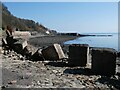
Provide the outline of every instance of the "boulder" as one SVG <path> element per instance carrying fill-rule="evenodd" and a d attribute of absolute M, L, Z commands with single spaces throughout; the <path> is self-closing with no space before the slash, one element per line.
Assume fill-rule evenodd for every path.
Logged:
<path fill-rule="evenodd" d="M 115 72 L 116 68 L 116 61 L 117 51 L 113 49 L 109 48 L 93 48 L 92 51 L 92 70 L 95 74 L 106 75 L 114 75 L 116 71 Z"/>
<path fill-rule="evenodd" d="M 32 53 L 28 46 L 26 46 L 23 50 L 21 54 L 27 58 L 28 59 L 30 59 L 32 54 Z"/>
<path fill-rule="evenodd" d="M 53 45 L 46 48 L 42 50 L 42 53 L 45 59 L 48 60 L 58 60 L 66 58 L 65 57 L 65 55 L 60 45 L 58 44 L 53 44 Z"/>
<path fill-rule="evenodd" d="M 2 47 L 5 47 L 7 44 L 7 42 L 5 38 L 2 38 Z"/>
<path fill-rule="evenodd" d="M 31 59 L 34 61 L 44 61 L 45 60 L 41 52 L 41 49 L 39 49 L 32 55 Z"/>
<path fill-rule="evenodd" d="M 0 54 L 4 53 L 3 52 L 3 50 L 1 46 L 0 48 Z"/>
<path fill-rule="evenodd" d="M 119 53 L 118 51 L 117 56 L 120 57 L 120 52 Z"/>
<path fill-rule="evenodd" d="M 18 53 L 23 53 L 24 48 L 29 44 L 26 43 L 28 42 L 24 40 L 20 40 L 14 43 L 14 49 L 13 47 L 14 51 L 16 51 Z"/>
<path fill-rule="evenodd" d="M 4 52 L 6 52 L 10 50 L 10 49 L 5 38 L 2 38 L 2 45 L 1 45 Z"/>
<path fill-rule="evenodd" d="M 72 66 L 86 66 L 86 65 L 89 61 L 89 45 L 87 44 L 73 44 L 69 46 L 69 55 L 68 64 Z"/>

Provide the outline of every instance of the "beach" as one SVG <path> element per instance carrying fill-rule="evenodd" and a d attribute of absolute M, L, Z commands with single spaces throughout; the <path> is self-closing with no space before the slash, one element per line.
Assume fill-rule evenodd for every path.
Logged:
<path fill-rule="evenodd" d="M 19 54 L 13 51 L 9 52 L 11 53 L 3 54 L 2 57 L 2 86 L 3 90 L 6 88 L 61 88 L 71 90 L 74 88 L 85 89 L 116 89 L 120 88 L 120 79 L 118 75 L 114 75 L 114 77 L 107 77 L 99 75 L 92 75 L 91 72 L 87 66 L 85 70 L 83 67 L 69 67 L 66 63 L 66 61 L 62 62 L 64 61 L 31 61 L 26 59 L 26 58 Z M 51 36 L 47 37 L 43 37 L 31 38 L 30 37 L 29 46 L 34 53 L 39 47 L 43 47 L 51 45 L 55 43 L 57 43 L 61 44 L 64 51 L 67 54 L 66 52 L 68 48 L 69 45 L 66 46 L 64 45 L 63 44 L 64 41 L 71 40 L 76 38 L 78 37 L 62 36 L 63 37 L 57 36 Z"/>
<path fill-rule="evenodd" d="M 41 37 L 36 37 L 30 38 L 28 42 L 32 45 L 36 46 L 37 47 L 42 47 L 51 45 L 57 43 L 62 45 L 64 42 L 76 39 L 77 38 L 79 37 L 76 36 L 45 36 Z"/>

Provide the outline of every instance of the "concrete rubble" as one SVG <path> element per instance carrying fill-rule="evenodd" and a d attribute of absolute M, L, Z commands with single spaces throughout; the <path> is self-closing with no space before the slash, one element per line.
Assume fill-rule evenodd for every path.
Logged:
<path fill-rule="evenodd" d="M 89 45 L 85 44 L 73 44 L 69 46 L 69 59 L 68 63 L 73 66 L 86 66 L 86 65 L 89 61 Z"/>
<path fill-rule="evenodd" d="M 113 75 L 117 72 L 115 71 L 116 69 L 116 58 L 117 54 L 116 50 L 112 49 L 108 48 L 110 49 L 104 48 L 93 48 L 92 51 L 92 68 L 93 72 L 97 74 L 108 75 Z"/>
<path fill-rule="evenodd" d="M 14 49 L 13 47 L 14 51 L 15 51 L 19 53 L 24 53 L 21 51 L 23 51 L 26 46 L 27 48 L 27 41 L 23 40 L 20 40 L 18 41 L 13 44 L 14 45 Z"/>
<path fill-rule="evenodd" d="M 43 56 L 41 51 L 43 50 L 41 49 L 39 49 L 32 55 L 31 59 L 34 61 L 44 61 L 45 59 Z"/>
<path fill-rule="evenodd" d="M 48 60 L 58 60 L 66 58 L 65 57 L 65 55 L 60 45 L 58 44 L 53 44 L 53 45 L 46 48 L 42 50 L 42 53 L 45 59 Z"/>
<path fill-rule="evenodd" d="M 89 52 L 89 45 L 85 44 L 79 45 L 81 44 L 74 45 L 70 45 L 69 48 L 69 52 L 68 59 L 64 62 L 59 61 L 66 58 L 66 57 L 60 45 L 58 44 L 54 44 L 51 46 L 46 47 L 48 48 L 40 48 L 33 51 L 33 47 L 29 50 L 29 45 L 26 40 L 20 40 L 22 39 L 17 40 L 12 37 L 8 31 L 8 36 L 2 40 L 4 44 L 3 47 L 8 46 L 11 51 L 6 53 L 2 52 L 2 48 L 0 49 L 2 54 L 3 54 L 2 58 L 3 74 L 3 86 L 1 86 L 5 88 L 9 87 L 20 88 L 24 88 L 24 86 L 28 88 L 77 88 L 85 88 L 102 89 L 100 88 L 107 89 L 120 89 L 120 76 L 116 74 L 116 59 L 117 55 L 115 50 L 109 49 L 105 49 L 101 48 L 99 49 L 94 48 L 92 49 L 91 68 L 86 67 L 90 59 Z M 105 75 L 115 75 L 111 77 L 104 76 Z M 69 67 L 69 65 L 73 65 L 75 67 Z M 56 59 L 56 62 L 52 61 Z M 97 73 L 99 75 L 97 75 L 93 73 Z M 63 62 L 65 66 L 63 66 Z M 48 62 L 45 61 L 47 60 Z M 37 62 L 32 62 L 35 61 Z"/>
<path fill-rule="evenodd" d="M 2 61 L 3 65 L 2 65 L 5 69 L 4 69 L 3 74 L 4 74 L 3 79 L 6 82 L 3 82 L 3 86 L 1 87 L 8 88 L 44 88 L 70 88 L 89 89 L 102 89 L 100 88 L 107 89 L 115 89 L 115 87 L 120 88 L 120 81 L 118 81 L 116 80 L 119 80 L 119 76 L 118 78 L 116 74 L 115 77 L 107 78 L 109 77 L 103 77 L 100 75 L 87 75 L 83 73 L 79 73 L 80 71 L 80 68 L 82 67 L 55 67 L 51 65 L 46 65 L 46 62 L 42 61 L 33 62 L 28 60 L 25 60 L 23 57 L 23 60 L 18 59 L 21 58 L 20 55 L 19 55 L 13 51 L 6 55 L 8 56 L 4 55 L 3 54 Z M 115 79 L 116 81 L 117 82 L 113 82 Z M 71 73 L 76 73 L 75 75 Z M 78 71 L 75 71 L 75 69 L 78 70 Z M 114 80 L 111 79 L 113 78 Z M 108 84 L 111 83 L 110 85 Z"/>

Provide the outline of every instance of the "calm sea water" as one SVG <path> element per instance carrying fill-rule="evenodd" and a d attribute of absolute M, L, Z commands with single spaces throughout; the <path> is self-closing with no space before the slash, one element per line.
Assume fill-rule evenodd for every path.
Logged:
<path fill-rule="evenodd" d="M 105 33 L 107 34 L 101 33 L 102 34 L 98 33 L 100 34 L 94 34 L 97 35 L 113 35 L 111 36 L 89 36 L 77 38 L 77 39 L 65 42 L 65 44 L 89 44 L 90 47 L 100 47 L 113 48 L 117 50 L 118 51 L 120 51 L 120 48 L 118 46 L 120 43 L 120 41 L 118 41 L 119 39 L 117 38 L 120 38 L 120 35 L 116 34 L 118 33 Z"/>

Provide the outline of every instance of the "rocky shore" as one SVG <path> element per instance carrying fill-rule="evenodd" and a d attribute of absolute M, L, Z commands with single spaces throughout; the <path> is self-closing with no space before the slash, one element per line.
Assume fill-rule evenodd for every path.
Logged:
<path fill-rule="evenodd" d="M 13 51 L 9 52 L 0 54 L 2 55 L 2 86 L 1 86 L 3 90 L 4 90 L 7 88 L 13 89 L 14 88 L 49 88 L 47 89 L 51 88 L 55 89 L 56 88 L 67 89 L 67 90 L 71 89 L 72 90 L 73 88 L 80 89 L 120 89 L 120 76 L 117 74 L 111 77 L 96 75 L 92 74 L 89 68 L 91 66 L 83 67 L 69 67 L 66 60 L 62 61 L 61 60 L 59 61 L 31 61 L 27 59 L 21 55 Z M 52 37 L 43 37 L 31 38 L 29 42 L 29 46 L 32 51 L 34 52 L 36 51 L 38 47 L 44 47 L 50 45 L 54 43 L 62 43 L 67 40 L 75 39 L 77 37 L 56 37 L 50 36 Z M 68 47 L 69 46 L 65 45 L 62 44 L 63 49 L 67 56 Z M 116 60 L 119 61 L 119 60 L 120 59 Z"/>
<path fill-rule="evenodd" d="M 77 36 L 44 36 L 40 37 L 36 37 L 30 38 L 28 42 L 32 45 L 34 45 L 36 47 L 42 47 L 51 45 L 55 43 L 57 43 L 63 45 L 64 42 L 66 41 L 73 40 L 79 37 Z"/>

